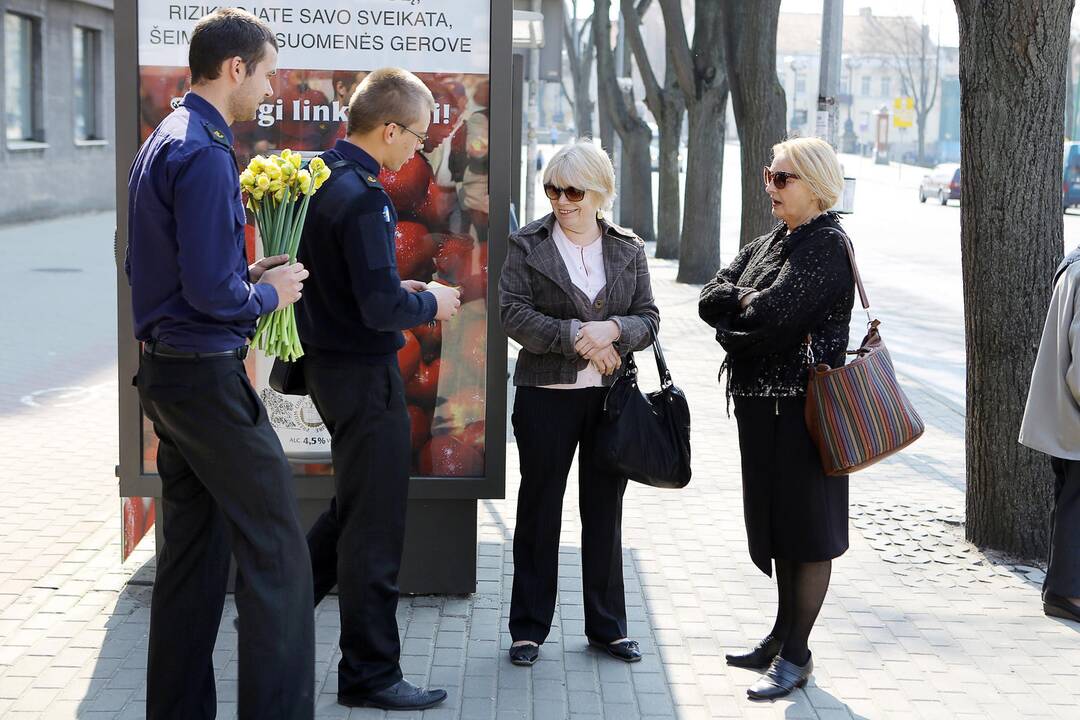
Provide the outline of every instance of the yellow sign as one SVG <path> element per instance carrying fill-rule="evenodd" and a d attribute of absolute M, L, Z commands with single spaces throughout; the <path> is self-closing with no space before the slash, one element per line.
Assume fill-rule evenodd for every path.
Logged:
<path fill-rule="evenodd" d="M 915 115 L 914 108 L 914 98 L 909 96 L 902 96 L 894 99 L 893 104 L 893 126 L 902 129 L 911 128 L 914 124 Z"/>

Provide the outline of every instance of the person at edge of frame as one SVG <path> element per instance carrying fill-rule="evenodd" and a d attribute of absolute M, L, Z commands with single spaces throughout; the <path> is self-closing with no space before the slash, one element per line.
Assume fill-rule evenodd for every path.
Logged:
<path fill-rule="evenodd" d="M 1043 611 L 1046 616 L 1080 622 L 1080 408 L 1080 365 L 1076 362 L 1080 351 L 1080 336 L 1076 331 L 1080 296 L 1080 247 L 1065 256 L 1055 271 L 1052 282 L 1052 293 L 1033 370 L 1018 441 L 1025 446 L 1048 455 L 1054 479 L 1047 567 L 1042 589 Z"/>
<path fill-rule="evenodd" d="M 458 289 L 399 277 L 395 255 L 396 211 L 378 178 L 381 167 L 397 172 L 422 147 L 435 103 L 429 90 L 411 72 L 387 67 L 369 74 L 356 89 L 349 104 L 347 135 L 322 156 L 333 174 L 311 200 L 297 257 L 312 270 L 312 280 L 297 311 L 298 334 L 305 349 L 304 378 L 311 397 L 330 434 L 336 496 L 308 534 L 316 604 L 338 584 L 341 627 L 337 698 L 342 705 L 375 707 L 387 710 L 421 710 L 441 703 L 447 695 L 443 689 L 421 689 L 404 678 L 399 664 L 400 646 L 396 614 L 399 595 L 398 576 L 403 549 L 411 457 L 411 429 L 396 352 L 405 344 L 401 329 L 453 318 L 460 304 Z"/>
<path fill-rule="evenodd" d="M 217 712 L 213 652 L 223 610 L 231 554 L 237 559 L 236 604 L 240 618 L 237 713 L 242 720 L 310 720 L 314 714 L 314 643 L 311 568 L 292 485 L 294 476 L 262 403 L 249 382 L 243 363 L 258 317 L 297 302 L 309 271 L 279 255 L 247 266 L 244 239 L 245 216 L 230 125 L 254 118 L 259 103 L 272 95 L 278 48 L 269 26 L 246 12 L 221 8 L 200 20 L 192 31 L 189 54 L 192 89 L 140 147 L 129 173 L 129 239 L 124 266 L 131 286 L 135 336 L 142 344 L 136 384 L 142 406 L 159 439 L 157 466 L 161 481 L 161 516 L 164 541 L 159 550 L 151 607 L 147 672 L 146 716 L 151 720 L 215 718 Z"/>

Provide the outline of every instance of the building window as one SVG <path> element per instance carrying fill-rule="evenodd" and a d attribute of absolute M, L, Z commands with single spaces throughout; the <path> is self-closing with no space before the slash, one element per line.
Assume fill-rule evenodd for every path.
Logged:
<path fill-rule="evenodd" d="M 796 75 L 796 92 L 802 93 L 806 91 L 806 79 L 804 75 Z"/>
<path fill-rule="evenodd" d="M 861 79 L 861 94 L 864 96 L 870 96 L 871 92 L 871 76 L 863 76 Z"/>
<path fill-rule="evenodd" d="M 75 139 L 81 141 L 102 139 L 102 135 L 99 127 L 98 98 L 100 83 L 100 59 L 101 35 L 99 31 L 76 26 L 74 30 L 73 41 L 73 74 L 75 122 Z"/>
<path fill-rule="evenodd" d="M 882 77 L 881 80 L 881 96 L 887 98 L 891 96 L 891 77 Z"/>
<path fill-rule="evenodd" d="M 7 11 L 4 18 L 4 30 L 5 116 L 6 138 L 10 141 L 43 141 L 40 119 L 41 78 L 40 67 L 40 24 L 36 19 Z"/>

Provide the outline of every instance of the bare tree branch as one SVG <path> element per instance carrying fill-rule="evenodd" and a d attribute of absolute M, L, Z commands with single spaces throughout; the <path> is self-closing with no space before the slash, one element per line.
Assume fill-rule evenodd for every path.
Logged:
<path fill-rule="evenodd" d="M 684 94 L 689 98 L 695 98 L 699 96 L 693 56 L 691 52 L 680 0 L 659 0 L 660 5 L 664 18 L 666 40 L 679 84 Z"/>
<path fill-rule="evenodd" d="M 645 102 L 654 115 L 658 116 L 663 102 L 662 97 L 662 90 L 659 84 L 644 44 L 640 29 L 641 21 L 639 11 L 634 6 L 634 0 L 621 0 L 621 8 L 625 19 L 624 26 L 627 30 L 628 40 L 641 76 L 645 90 Z M 639 6 L 647 6 L 652 0 L 640 0 Z"/>

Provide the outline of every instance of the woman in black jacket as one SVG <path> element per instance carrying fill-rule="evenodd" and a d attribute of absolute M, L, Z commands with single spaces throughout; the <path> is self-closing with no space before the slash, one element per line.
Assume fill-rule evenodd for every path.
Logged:
<path fill-rule="evenodd" d="M 844 363 L 855 285 L 837 216 L 826 210 L 835 204 L 843 188 L 843 176 L 833 149 L 817 138 L 798 138 L 773 146 L 774 162 L 764 170 L 765 190 L 771 197 L 773 214 L 781 221 L 771 232 L 751 242 L 701 290 L 699 316 L 716 329 L 716 338 L 728 354 L 720 371 L 728 370 L 727 394 L 734 399 L 741 454 L 745 521 L 751 558 L 769 576 L 775 562 L 779 601 L 776 620 L 770 633 L 748 654 L 727 656 L 728 664 L 768 671 L 747 693 L 753 699 L 777 699 L 804 685 L 813 668 L 807 640 L 824 600 L 831 575 L 831 561 L 848 549 L 848 477 L 826 477 L 803 416 L 810 358 L 837 367 Z"/>

